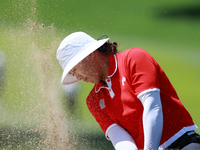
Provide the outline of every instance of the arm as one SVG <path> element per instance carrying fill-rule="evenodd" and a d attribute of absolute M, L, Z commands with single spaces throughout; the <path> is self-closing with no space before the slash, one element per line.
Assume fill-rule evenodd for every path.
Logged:
<path fill-rule="evenodd" d="M 158 149 L 159 146 L 162 133 L 163 125 L 163 119 L 162 106 L 160 98 L 160 93 L 158 88 L 156 91 L 145 92 L 144 94 L 139 94 L 138 97 L 142 103 L 144 108 L 143 115 L 143 119 L 144 137 L 145 137 L 144 141 L 144 148 L 145 150 L 150 149 Z"/>
<path fill-rule="evenodd" d="M 95 95 L 96 97 L 96 93 L 94 94 L 90 94 L 87 99 L 87 105 L 90 111 L 104 132 L 108 140 L 112 140 L 111 141 L 113 145 L 116 150 L 133 150 L 137 149 L 137 147 L 134 141 L 130 135 L 125 129 L 113 122 L 113 121 L 99 106 L 99 102 L 98 98 L 92 97 Z"/>
<path fill-rule="evenodd" d="M 108 128 L 106 132 L 106 135 L 111 141 L 115 149 L 116 150 L 136 150 L 137 148 L 137 147 L 134 141 L 130 135 L 125 129 L 120 126 L 116 124 L 113 124 L 109 127 Z"/>

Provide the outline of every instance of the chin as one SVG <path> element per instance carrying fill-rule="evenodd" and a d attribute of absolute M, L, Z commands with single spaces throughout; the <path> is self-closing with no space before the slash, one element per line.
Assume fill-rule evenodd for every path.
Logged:
<path fill-rule="evenodd" d="M 89 83 L 93 83 L 96 84 L 100 82 L 100 80 L 94 80 Z"/>
<path fill-rule="evenodd" d="M 97 81 L 95 82 L 96 81 L 92 81 L 89 83 L 97 84 L 98 82 Z"/>
<path fill-rule="evenodd" d="M 100 80 L 98 79 L 92 78 L 94 79 L 88 78 L 86 78 L 86 79 L 82 81 L 86 82 L 96 84 L 100 82 Z"/>
<path fill-rule="evenodd" d="M 92 83 L 94 84 L 99 83 L 92 80 L 82 80 L 87 83 Z"/>

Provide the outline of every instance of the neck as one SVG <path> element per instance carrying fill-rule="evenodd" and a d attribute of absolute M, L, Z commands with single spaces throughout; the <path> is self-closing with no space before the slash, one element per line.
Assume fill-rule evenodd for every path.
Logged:
<path fill-rule="evenodd" d="M 107 78 L 109 70 L 109 55 L 108 55 L 101 53 L 100 52 L 99 58 L 99 62 L 101 69 L 101 81 L 104 81 L 104 83 Z"/>
<path fill-rule="evenodd" d="M 103 81 L 102 79 L 101 81 L 104 85 L 104 86 L 108 87 L 106 81 L 105 80 Z"/>

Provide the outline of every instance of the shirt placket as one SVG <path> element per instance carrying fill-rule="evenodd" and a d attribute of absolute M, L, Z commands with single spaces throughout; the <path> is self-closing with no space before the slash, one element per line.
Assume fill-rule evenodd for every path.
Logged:
<path fill-rule="evenodd" d="M 110 77 L 109 76 L 106 80 L 107 86 L 109 87 L 106 87 L 108 90 L 111 97 L 112 98 L 113 98 L 115 94 L 113 90 L 112 89 L 112 85 Z"/>

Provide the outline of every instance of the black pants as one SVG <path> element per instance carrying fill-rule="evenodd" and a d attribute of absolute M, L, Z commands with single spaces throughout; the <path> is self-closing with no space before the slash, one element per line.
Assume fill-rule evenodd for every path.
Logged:
<path fill-rule="evenodd" d="M 194 131 L 191 131 L 187 132 L 179 138 L 168 147 L 166 148 L 169 149 L 181 149 L 187 145 L 191 143 L 199 143 L 200 145 L 200 135 L 194 132 Z"/>

